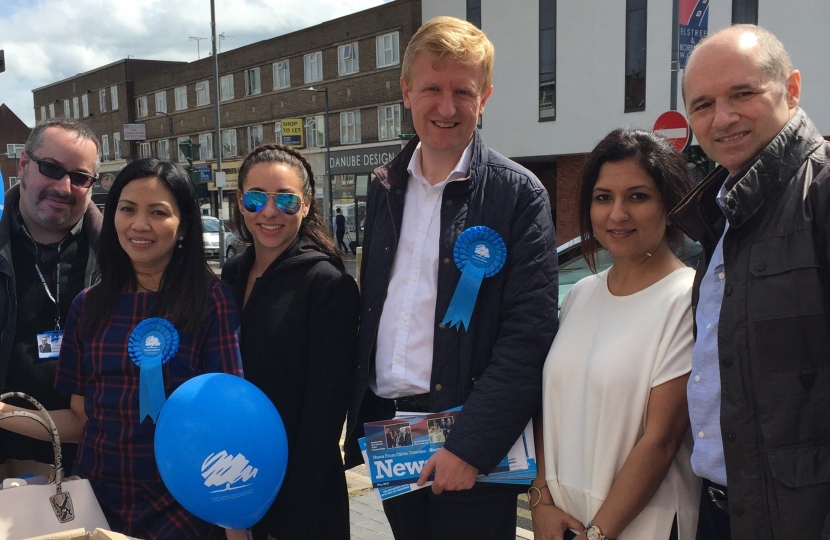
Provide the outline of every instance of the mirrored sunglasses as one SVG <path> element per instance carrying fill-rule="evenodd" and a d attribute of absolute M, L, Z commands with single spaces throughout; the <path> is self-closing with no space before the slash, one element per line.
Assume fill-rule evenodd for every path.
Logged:
<path fill-rule="evenodd" d="M 253 212 L 258 212 L 262 210 L 268 201 L 269 196 L 273 196 L 276 205 L 284 214 L 293 215 L 299 212 L 302 206 L 302 198 L 298 195 L 291 193 L 273 193 L 258 191 L 247 191 L 243 193 L 242 201 L 243 207 L 247 210 Z"/>
<path fill-rule="evenodd" d="M 26 152 L 30 159 L 36 163 L 41 174 L 51 179 L 58 180 L 62 179 L 65 175 L 69 175 L 70 183 L 76 187 L 87 188 L 91 186 L 96 182 L 98 177 L 81 172 L 75 171 L 68 171 L 61 166 L 52 162 L 39 159 L 31 152 L 27 150 Z"/>

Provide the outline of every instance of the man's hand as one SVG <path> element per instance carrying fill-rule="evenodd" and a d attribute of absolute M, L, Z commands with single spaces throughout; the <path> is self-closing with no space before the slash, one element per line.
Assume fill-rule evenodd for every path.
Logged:
<path fill-rule="evenodd" d="M 478 470 L 449 451 L 442 448 L 431 457 L 425 464 L 422 470 L 417 485 L 423 485 L 427 480 L 434 469 L 435 476 L 432 486 L 433 493 L 440 494 L 445 490 L 450 491 L 468 490 L 474 486 Z"/>

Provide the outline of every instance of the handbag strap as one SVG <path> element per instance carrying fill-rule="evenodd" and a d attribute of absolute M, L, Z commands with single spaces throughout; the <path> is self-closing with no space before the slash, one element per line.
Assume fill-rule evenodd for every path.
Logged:
<path fill-rule="evenodd" d="M 28 401 L 38 410 L 43 414 L 43 418 L 29 411 L 23 410 L 0 414 L 0 420 L 12 417 L 23 417 L 31 419 L 37 422 L 46 429 L 50 436 L 53 448 L 55 460 L 54 469 L 55 467 L 54 481 L 56 485 L 56 494 L 62 493 L 62 484 L 63 474 L 61 445 L 59 435 L 56 427 L 51 417 L 48 412 L 36 399 L 22 392 L 10 392 L 0 395 L 0 401 L 4 401 L 12 398 L 20 398 Z"/>

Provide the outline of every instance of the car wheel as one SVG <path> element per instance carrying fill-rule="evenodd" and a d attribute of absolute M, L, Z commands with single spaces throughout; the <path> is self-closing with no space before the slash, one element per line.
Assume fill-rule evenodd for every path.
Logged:
<path fill-rule="evenodd" d="M 236 254 L 236 251 L 234 247 L 233 246 L 229 246 L 226 251 L 226 258 L 228 259 L 232 257 Z"/>

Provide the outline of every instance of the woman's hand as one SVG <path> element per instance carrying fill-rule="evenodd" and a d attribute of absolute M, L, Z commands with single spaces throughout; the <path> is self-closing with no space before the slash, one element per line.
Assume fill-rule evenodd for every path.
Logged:
<path fill-rule="evenodd" d="M 563 536 L 566 529 L 571 528 L 581 531 L 585 531 L 585 526 L 580 522 L 565 512 L 561 510 L 552 504 L 541 501 L 531 509 L 533 534 L 536 540 L 563 540 Z M 577 538 L 584 540 L 584 533 Z"/>

